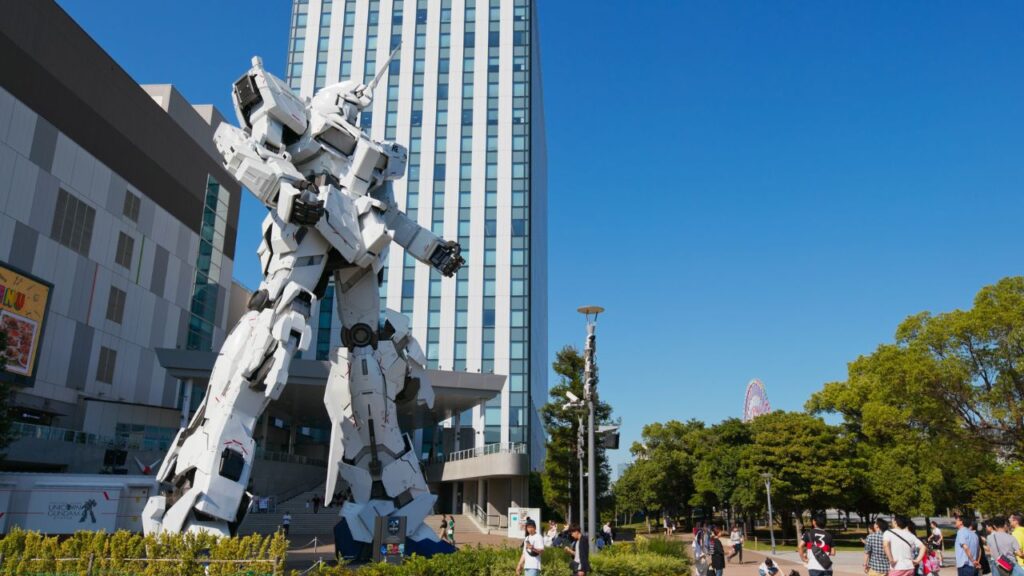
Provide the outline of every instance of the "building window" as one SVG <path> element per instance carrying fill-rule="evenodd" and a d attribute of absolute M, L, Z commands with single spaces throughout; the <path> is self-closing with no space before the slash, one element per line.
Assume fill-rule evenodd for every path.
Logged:
<path fill-rule="evenodd" d="M 127 217 L 133 221 L 138 222 L 141 202 L 140 198 L 126 189 L 123 207 L 123 215 Z"/>
<path fill-rule="evenodd" d="M 101 346 L 100 351 L 96 375 L 96 380 L 105 383 L 113 383 L 117 352 L 114 350 Z"/>
<path fill-rule="evenodd" d="M 54 240 L 88 258 L 95 216 L 95 209 L 62 189 L 59 189 L 52 227 L 51 236 Z"/>
<path fill-rule="evenodd" d="M 115 262 L 126 269 L 131 269 L 131 264 L 134 248 L 134 239 L 122 232 L 119 233 L 115 257 Z"/>
<path fill-rule="evenodd" d="M 187 340 L 187 348 L 191 350 L 211 350 L 213 346 L 214 327 L 217 319 L 219 286 L 227 226 L 226 222 L 229 206 L 230 194 L 212 176 L 208 176 L 205 196 L 203 217 L 193 290 Z"/>
<path fill-rule="evenodd" d="M 118 288 L 111 286 L 108 298 L 108 302 L 106 316 L 107 319 L 116 323 L 122 324 L 126 297 L 126 293 Z"/>

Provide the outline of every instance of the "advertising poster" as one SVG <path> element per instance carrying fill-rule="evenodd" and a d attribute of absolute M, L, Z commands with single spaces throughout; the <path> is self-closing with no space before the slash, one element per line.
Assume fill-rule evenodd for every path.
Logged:
<path fill-rule="evenodd" d="M 81 530 L 92 531 L 103 530 L 111 533 L 117 529 L 118 511 L 121 487 L 115 486 L 96 487 L 81 485 L 37 485 L 31 492 L 28 510 L 22 527 L 27 530 L 34 530 L 48 534 L 70 534 Z"/>
<path fill-rule="evenodd" d="M 510 508 L 508 514 L 509 520 L 507 537 L 521 539 L 525 538 L 525 523 L 528 518 L 533 520 L 537 524 L 538 533 L 544 534 L 545 529 L 542 524 L 539 508 Z"/>
<path fill-rule="evenodd" d="M 0 329 L 7 334 L 7 346 L 4 352 L 6 358 L 5 379 L 23 386 L 30 386 L 33 382 L 38 361 L 38 352 L 42 339 L 52 288 L 51 284 L 20 271 L 0 261 Z"/>

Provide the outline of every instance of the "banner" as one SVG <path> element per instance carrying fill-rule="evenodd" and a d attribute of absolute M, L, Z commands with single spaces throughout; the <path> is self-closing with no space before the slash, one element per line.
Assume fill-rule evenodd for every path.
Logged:
<path fill-rule="evenodd" d="M 38 362 L 38 352 L 47 315 L 52 285 L 18 270 L 0 261 L 0 329 L 7 333 L 6 364 L 6 378 L 24 386 L 32 385 Z"/>
<path fill-rule="evenodd" d="M 101 530 L 112 532 L 117 529 L 118 511 L 121 487 L 116 485 L 99 487 L 84 485 L 38 485 L 31 491 L 28 509 L 22 527 L 27 530 L 35 530 L 49 534 L 71 534 L 80 530 L 94 531 Z"/>

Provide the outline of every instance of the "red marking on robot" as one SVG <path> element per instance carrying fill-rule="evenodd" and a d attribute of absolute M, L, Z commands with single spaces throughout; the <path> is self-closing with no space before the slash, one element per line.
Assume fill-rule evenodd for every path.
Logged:
<path fill-rule="evenodd" d="M 248 455 L 247 451 L 244 447 L 244 446 L 241 442 L 234 439 L 227 441 L 223 444 L 228 445 L 237 445 L 242 451 L 245 455 Z"/>
<path fill-rule="evenodd" d="M 107 491 L 103 491 L 103 493 L 104 499 L 109 501 L 110 499 L 108 494 Z"/>

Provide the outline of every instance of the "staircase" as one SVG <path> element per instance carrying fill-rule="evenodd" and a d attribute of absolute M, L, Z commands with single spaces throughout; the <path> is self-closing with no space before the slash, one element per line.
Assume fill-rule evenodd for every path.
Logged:
<path fill-rule="evenodd" d="M 465 541 L 464 535 L 480 534 L 480 532 L 477 528 L 476 524 L 472 522 L 468 516 L 460 515 L 453 515 L 455 522 L 455 544 Z M 440 535 L 440 529 L 444 516 L 442 515 L 430 515 L 424 520 L 425 524 L 433 530 L 435 534 Z"/>
<path fill-rule="evenodd" d="M 271 534 L 277 531 L 281 524 L 281 520 L 285 512 L 292 514 L 289 536 L 317 536 L 322 539 L 329 536 L 333 537 L 334 526 L 341 520 L 339 507 L 327 508 L 321 507 L 318 513 L 313 513 L 312 505 L 306 509 L 306 502 L 310 501 L 315 495 L 323 498 L 325 485 L 321 484 L 313 489 L 299 494 L 284 502 L 278 503 L 276 513 L 250 513 L 246 515 L 238 529 L 238 535 L 263 534 Z"/>

